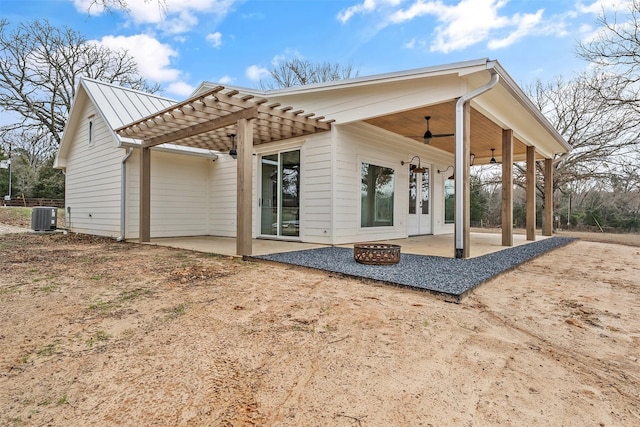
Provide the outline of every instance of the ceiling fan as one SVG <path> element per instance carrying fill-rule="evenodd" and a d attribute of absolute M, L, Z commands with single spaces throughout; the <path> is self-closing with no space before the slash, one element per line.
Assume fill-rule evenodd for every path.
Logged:
<path fill-rule="evenodd" d="M 427 123 L 427 127 L 426 131 L 424 135 L 418 136 L 412 136 L 415 137 L 419 137 L 423 138 L 425 144 L 429 144 L 431 139 L 433 138 L 450 137 L 454 136 L 456 134 L 451 133 L 443 134 L 433 134 L 430 130 L 429 126 L 429 122 L 431 118 L 431 116 L 425 116 L 425 119 Z"/>

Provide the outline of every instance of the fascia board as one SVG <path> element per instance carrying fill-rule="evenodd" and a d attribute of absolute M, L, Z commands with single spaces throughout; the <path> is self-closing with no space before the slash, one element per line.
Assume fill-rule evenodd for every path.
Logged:
<path fill-rule="evenodd" d="M 262 90 L 230 85 L 221 84 L 225 89 L 236 90 L 242 93 L 265 97 L 273 96 L 276 97 L 285 97 L 288 95 L 296 95 L 347 88 L 390 82 L 423 78 L 445 74 L 455 74 L 462 76 L 485 70 L 489 61 L 487 58 L 479 59 L 455 63 L 396 72 L 367 76 L 308 85 L 291 87 L 272 90 Z M 211 82 L 203 82 L 191 96 L 195 96 L 201 91 L 217 86 L 219 84 Z"/>
<path fill-rule="evenodd" d="M 569 152 L 572 148 L 571 146 L 557 130 L 550 123 L 543 114 L 532 102 L 529 98 L 515 82 L 502 66 L 496 61 L 495 68 L 500 76 L 500 80 L 499 84 L 507 90 L 513 97 L 517 99 L 520 103 L 536 120 L 541 125 L 545 128 L 559 145 L 564 148 L 565 152 Z"/>
<path fill-rule="evenodd" d="M 82 78 L 80 79 L 76 91 L 76 95 L 73 101 L 71 110 L 69 113 L 69 117 L 65 125 L 61 142 L 54 160 L 53 168 L 58 169 L 66 169 L 67 163 L 67 156 L 69 151 L 72 138 L 69 134 L 69 129 L 76 129 L 79 121 L 80 112 L 84 107 L 88 98 L 88 92 L 83 84 Z"/>

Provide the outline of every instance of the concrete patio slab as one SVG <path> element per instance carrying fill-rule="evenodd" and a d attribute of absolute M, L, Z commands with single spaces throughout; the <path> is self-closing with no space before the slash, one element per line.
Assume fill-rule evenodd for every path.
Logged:
<path fill-rule="evenodd" d="M 454 234 L 445 235 L 433 235 L 417 236 L 401 239 L 379 241 L 367 243 L 389 243 L 401 246 L 401 252 L 407 254 L 426 255 L 453 258 L 454 248 Z M 152 238 L 150 244 L 185 249 L 202 252 L 213 253 L 228 256 L 236 256 L 236 239 L 228 237 L 204 236 L 197 236 L 193 237 L 157 238 Z M 312 244 L 292 241 L 261 239 L 253 239 L 252 244 L 253 249 L 252 255 L 263 255 L 275 253 L 295 251 L 325 247 L 331 247 L 331 245 Z M 508 248 L 501 245 L 501 234 L 492 233 L 472 232 L 470 254 L 472 258 L 503 250 Z M 524 235 L 513 235 L 514 247 L 530 243 Z M 334 246 L 346 248 L 353 248 L 353 243 Z M 543 240 L 548 237 L 536 236 L 537 241 Z"/>

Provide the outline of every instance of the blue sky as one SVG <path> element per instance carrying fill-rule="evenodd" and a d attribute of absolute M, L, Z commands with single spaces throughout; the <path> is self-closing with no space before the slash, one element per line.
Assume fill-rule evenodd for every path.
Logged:
<path fill-rule="evenodd" d="M 89 8 L 93 0 L 0 0 L 0 16 L 15 24 L 45 17 L 55 26 L 67 26 L 82 33 L 89 39 L 113 48 L 126 48 L 138 61 L 141 74 L 151 82 L 160 84 L 166 97 L 184 99 L 204 80 L 237 86 L 258 87 L 268 69 L 282 59 L 297 56 L 313 62 L 351 63 L 361 76 L 404 70 L 486 57 L 499 60 L 517 82 L 524 86 L 538 78 L 549 80 L 559 75 L 569 76 L 587 66 L 574 55 L 576 42 L 593 36 L 598 27 L 596 21 L 598 13 L 627 3 L 622 0 L 276 0 L 128 0 L 129 12 L 108 13 L 96 6 Z"/>

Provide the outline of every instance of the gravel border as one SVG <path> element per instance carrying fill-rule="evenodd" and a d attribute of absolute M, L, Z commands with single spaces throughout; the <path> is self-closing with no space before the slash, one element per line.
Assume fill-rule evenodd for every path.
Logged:
<path fill-rule="evenodd" d="M 400 263 L 389 266 L 374 266 L 357 263 L 353 257 L 353 248 L 330 247 L 249 257 L 251 259 L 269 261 L 311 268 L 337 273 L 347 276 L 378 281 L 393 285 L 426 291 L 450 301 L 459 303 L 469 292 L 482 283 L 525 262 L 549 251 L 567 245 L 577 239 L 567 237 L 553 237 L 507 249 L 478 257 L 467 259 L 459 259 L 409 254 L 401 254 Z"/>

